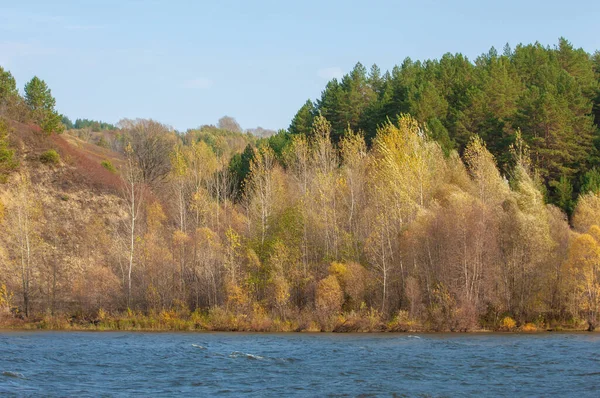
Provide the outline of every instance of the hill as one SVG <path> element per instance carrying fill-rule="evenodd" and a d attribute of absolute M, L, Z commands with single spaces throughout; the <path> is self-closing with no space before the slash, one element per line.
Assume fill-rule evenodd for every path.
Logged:
<path fill-rule="evenodd" d="M 242 132 L 238 125 L 204 126 L 181 133 L 152 119 L 121 120 L 113 129 L 82 128 L 62 131 L 49 89 L 40 79 L 30 84 L 46 99 L 42 108 L 13 90 L 0 91 L 2 118 L 0 137 L 0 223 L 0 310 L 4 324 L 46 327 L 243 330 L 430 331 L 499 330 L 596 329 L 600 305 L 600 175 L 594 167 L 594 126 L 592 84 L 585 85 L 564 66 L 553 68 L 570 46 L 561 42 L 557 50 L 530 45 L 501 56 L 493 54 L 472 64 L 458 56 L 446 56 L 440 61 L 403 67 L 381 79 L 383 98 L 373 93 L 375 71 L 365 82 L 359 67 L 339 83 L 329 83 L 315 109 L 303 108 L 287 131 L 261 138 Z M 498 66 L 514 74 L 520 88 L 514 104 L 499 106 L 502 91 L 486 73 Z M 527 108 L 522 101 L 542 89 L 524 79 L 532 73 L 545 80 L 543 100 Z M 388 113 L 375 127 L 361 127 L 367 114 L 384 103 Z M 572 49 L 581 66 L 572 70 L 588 75 L 591 56 Z M 549 140 L 538 140 L 533 132 L 546 125 Z M 556 60 L 547 67 L 535 62 L 537 56 Z M 437 90 L 441 108 L 430 108 L 432 96 Z M 528 59 L 533 63 L 526 73 L 516 67 Z M 499 122 L 486 130 L 481 117 Z M 439 120 L 420 118 L 426 108 Z M 406 84 L 410 71 L 422 77 Z M 495 111 L 510 109 L 501 120 Z"/>

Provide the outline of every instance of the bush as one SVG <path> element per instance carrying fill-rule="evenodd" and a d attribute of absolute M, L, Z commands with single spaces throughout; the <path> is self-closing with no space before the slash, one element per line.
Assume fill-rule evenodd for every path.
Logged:
<path fill-rule="evenodd" d="M 101 162 L 101 165 L 107 170 L 113 173 L 116 173 L 116 169 L 115 168 L 109 160 L 105 160 Z"/>
<path fill-rule="evenodd" d="M 8 137 L 9 133 L 9 127 L 3 119 L 0 119 L 0 183 L 5 183 L 7 179 L 8 173 L 18 167 L 18 162 L 15 156 L 15 151 L 10 148 Z"/>
<path fill-rule="evenodd" d="M 40 160 L 42 163 L 49 164 L 55 164 L 53 165 L 59 164 L 60 160 L 60 157 L 58 153 L 53 149 L 49 149 L 51 150 L 46 151 L 40 155 Z"/>
<path fill-rule="evenodd" d="M 535 332 L 538 330 L 535 324 L 531 323 L 527 323 L 523 325 L 521 329 L 524 332 Z"/>
<path fill-rule="evenodd" d="M 501 320 L 500 325 L 500 329 L 506 331 L 513 331 L 516 326 L 516 321 L 510 317 L 506 316 Z"/>

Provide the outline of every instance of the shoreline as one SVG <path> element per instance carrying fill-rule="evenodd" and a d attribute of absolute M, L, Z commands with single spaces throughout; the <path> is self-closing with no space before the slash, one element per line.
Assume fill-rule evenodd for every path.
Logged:
<path fill-rule="evenodd" d="M 408 334 L 488 334 L 492 333 L 507 334 L 572 333 L 590 333 L 587 322 L 580 319 L 554 320 L 538 320 L 534 322 L 523 320 L 517 321 L 509 316 L 501 316 L 491 322 L 483 320 L 459 323 L 450 321 L 446 319 L 414 318 L 401 310 L 396 316 L 389 318 L 373 310 L 336 313 L 311 312 L 289 313 L 279 316 L 262 311 L 240 312 L 217 307 L 206 311 L 199 310 L 175 309 L 145 312 L 129 310 L 122 312 L 108 312 L 101 309 L 95 314 L 33 314 L 28 317 L 5 314 L 0 317 L 0 331 L 104 331 L 161 332 L 201 332 L 260 333 L 294 333 L 383 334 L 387 333 Z"/>
<path fill-rule="evenodd" d="M 569 329 L 565 328 L 553 329 L 543 329 L 525 331 L 516 329 L 511 331 L 501 330 L 479 329 L 455 331 L 447 330 L 354 330 L 345 331 L 325 330 L 261 330 L 243 329 L 193 328 L 180 328 L 180 329 L 164 327 L 145 328 L 141 327 L 115 328 L 78 325 L 72 325 L 65 327 L 41 327 L 36 323 L 25 323 L 27 324 L 10 326 L 0 324 L 0 334 L 8 332 L 100 332 L 153 333 L 196 333 L 200 334 L 207 333 L 242 334 L 312 334 L 316 335 L 327 334 L 352 335 L 529 335 L 552 334 L 588 334 L 592 335 L 600 333 L 599 329 L 592 331 L 581 329 Z"/>

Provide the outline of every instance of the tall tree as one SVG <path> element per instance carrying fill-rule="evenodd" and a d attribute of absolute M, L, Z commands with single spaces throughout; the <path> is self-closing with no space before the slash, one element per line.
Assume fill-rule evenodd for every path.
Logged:
<path fill-rule="evenodd" d="M 314 113 L 315 111 L 313 102 L 311 100 L 307 100 L 305 104 L 304 104 L 293 118 L 288 130 L 292 134 L 303 134 L 308 136 L 310 134 L 314 117 Z"/>
<path fill-rule="evenodd" d="M 18 91 L 16 86 L 16 82 L 14 78 L 10 72 L 0 67 L 0 106 L 4 106 L 8 104 L 13 98 L 18 96 Z"/>
<path fill-rule="evenodd" d="M 12 199 L 8 205 L 7 220 L 7 230 L 11 245 L 12 260 L 18 265 L 17 269 L 21 282 L 21 292 L 23 300 L 23 310 L 26 316 L 31 315 L 31 311 L 37 267 L 39 263 L 38 254 L 40 243 L 40 221 L 42 216 L 41 207 L 34 193 L 31 181 L 27 171 L 17 175 L 16 185 L 12 194 Z"/>
<path fill-rule="evenodd" d="M 164 180 L 168 175 L 171 169 L 170 153 L 175 141 L 175 136 L 169 127 L 165 125 L 150 119 L 140 119 L 134 120 L 124 119 L 118 122 L 131 148 L 131 155 L 135 157 L 135 163 L 142 173 L 143 181 L 148 184 L 155 184 Z"/>
<path fill-rule="evenodd" d="M 127 215 L 126 224 L 127 268 L 126 273 L 127 284 L 126 288 L 127 296 L 127 307 L 130 308 L 132 303 L 132 274 L 136 258 L 136 247 L 139 230 L 139 220 L 142 210 L 145 197 L 145 192 L 143 171 L 139 166 L 137 162 L 137 158 L 131 145 L 127 144 L 125 148 L 126 162 L 122 175 L 123 183 L 123 198 L 125 201 L 125 210 Z"/>
<path fill-rule="evenodd" d="M 217 125 L 219 129 L 225 130 L 227 131 L 241 133 L 242 129 L 238 122 L 237 123 L 236 119 L 230 116 L 224 116 L 219 119 L 219 120 Z"/>
<path fill-rule="evenodd" d="M 49 134 L 53 132 L 61 132 L 64 127 L 61 122 L 62 116 L 55 109 L 56 102 L 47 84 L 35 75 L 25 86 L 25 101 L 32 113 L 34 121 L 39 124 L 43 131 Z"/>

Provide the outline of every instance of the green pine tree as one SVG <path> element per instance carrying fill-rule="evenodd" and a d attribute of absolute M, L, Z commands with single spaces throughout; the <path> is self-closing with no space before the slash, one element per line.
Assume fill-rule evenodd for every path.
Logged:
<path fill-rule="evenodd" d="M 288 130 L 292 134 L 303 134 L 308 136 L 310 134 L 314 117 L 315 107 L 311 100 L 307 100 L 306 102 L 300 109 L 293 118 Z"/>
<path fill-rule="evenodd" d="M 25 100 L 32 114 L 34 121 L 41 127 L 43 131 L 49 134 L 53 132 L 61 132 L 64 128 L 61 122 L 62 116 L 56 112 L 55 107 L 56 102 L 50 90 L 45 82 L 35 75 L 25 86 Z"/>

